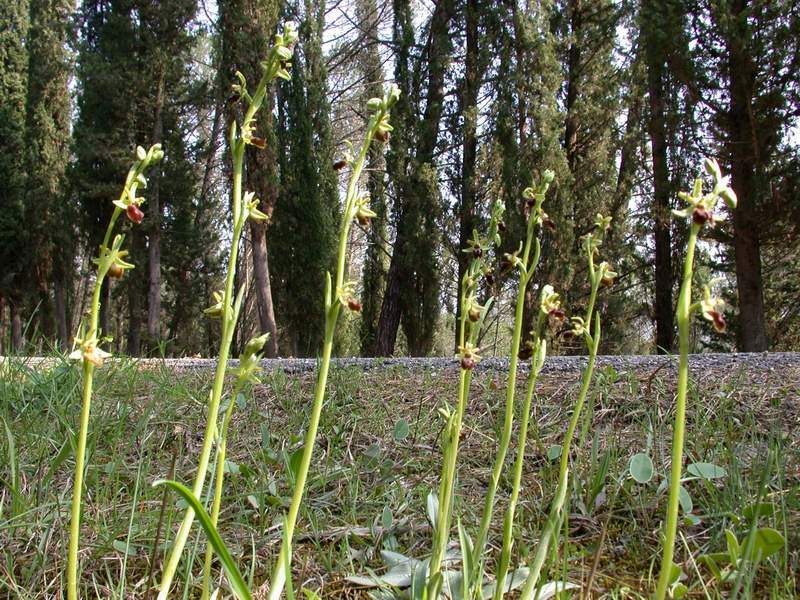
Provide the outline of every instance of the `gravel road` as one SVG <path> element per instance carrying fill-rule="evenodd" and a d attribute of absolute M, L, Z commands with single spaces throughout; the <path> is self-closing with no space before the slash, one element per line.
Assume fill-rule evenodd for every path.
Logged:
<path fill-rule="evenodd" d="M 800 368 L 800 352 L 781 353 L 709 353 L 690 355 L 690 368 L 693 372 L 735 369 L 739 367 L 759 371 L 780 370 Z M 459 369 L 455 358 L 446 357 L 404 358 L 334 358 L 332 366 L 336 368 L 356 367 L 366 370 L 396 368 L 415 371 L 431 370 L 436 371 Z M 609 356 L 597 357 L 597 368 L 612 367 L 618 371 L 661 370 L 669 372 L 677 370 L 677 356 L 640 355 L 632 356 Z M 177 371 L 210 370 L 217 364 L 214 359 L 181 358 L 177 359 L 141 359 L 140 364 L 144 367 L 154 367 L 163 366 Z M 262 360 L 264 370 L 282 370 L 288 373 L 300 373 L 313 371 L 318 363 L 315 359 L 280 358 Z M 547 359 L 542 373 L 547 374 L 577 372 L 586 366 L 587 356 L 552 356 Z M 481 371 L 507 371 L 508 359 L 485 358 L 476 367 Z M 29 366 L 50 362 L 54 359 L 31 358 L 25 360 Z M 521 362 L 521 369 L 527 368 L 527 363 Z M 239 361 L 231 360 L 231 366 Z"/>

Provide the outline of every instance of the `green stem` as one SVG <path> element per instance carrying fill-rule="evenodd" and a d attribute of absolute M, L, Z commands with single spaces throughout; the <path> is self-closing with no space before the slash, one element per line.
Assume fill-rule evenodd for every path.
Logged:
<path fill-rule="evenodd" d="M 94 365 L 84 358 L 83 367 L 82 406 L 76 452 L 76 459 L 71 507 L 70 538 L 68 552 L 67 577 L 67 592 L 68 600 L 78 600 L 78 561 L 84 468 L 93 386 Z M 109 266 L 100 260 L 93 292 L 89 327 L 85 334 L 86 339 L 96 339 L 98 326 L 102 285 Z M 100 251 L 101 259 L 108 248 L 115 224 L 122 211 L 116 206 L 104 236 Z"/>
<path fill-rule="evenodd" d="M 346 269 L 347 243 L 350 229 L 355 213 L 357 186 L 375 130 L 374 125 L 379 122 L 384 113 L 380 111 L 374 115 L 354 167 L 348 186 L 345 203 L 345 209 L 340 229 L 335 287 L 327 290 L 325 336 L 320 370 L 316 385 L 309 425 L 304 441 L 303 453 L 293 492 L 292 499 L 286 521 L 281 549 L 273 569 L 268 600 L 279 600 L 286 582 L 286 574 L 290 566 L 288 557 L 292 555 L 291 550 L 294 530 L 302 501 L 316 439 L 325 394 L 336 325 L 341 305 L 336 295 L 343 286 Z"/>
<path fill-rule="evenodd" d="M 221 501 L 224 484 L 224 470 L 227 442 L 227 433 L 236 399 L 241 389 L 238 385 L 234 390 L 224 416 L 217 443 L 217 452 L 214 495 L 212 505 L 212 510 L 210 515 L 212 523 L 215 527 L 218 523 L 219 515 L 221 508 Z M 213 547 L 209 544 L 206 549 L 203 572 L 201 600 L 208 600 L 210 593 L 211 566 L 214 552 Z"/>
<path fill-rule="evenodd" d="M 445 554 L 452 522 L 452 511 L 454 484 L 459 442 L 463 419 L 471 381 L 472 370 L 462 368 L 460 374 L 458 397 L 458 403 L 454 420 L 449 431 L 449 436 L 446 442 L 443 469 L 439 493 L 439 514 L 436 526 L 434 545 L 429 565 L 428 598 L 434 598 L 440 583 L 437 576 L 441 570 L 441 565 Z M 462 318 L 462 333 L 466 324 Z"/>
<path fill-rule="evenodd" d="M 522 261 L 527 269 L 520 275 L 515 312 L 514 328 L 510 352 L 509 374 L 507 384 L 504 422 L 498 451 L 494 462 L 488 489 L 487 489 L 482 517 L 475 543 L 472 560 L 473 565 L 477 565 L 483 556 L 493 511 L 496 493 L 510 443 L 513 425 L 516 388 L 516 382 L 521 341 L 526 289 L 539 260 L 540 252 L 540 246 L 537 239 L 535 245 L 533 261 L 529 262 L 530 252 L 534 237 L 535 220 L 531 219 L 528 224 L 526 240 L 523 252 Z M 477 575 L 479 570 L 473 570 Z"/>
<path fill-rule="evenodd" d="M 532 364 L 527 383 L 527 388 L 522 413 L 516 459 L 514 466 L 512 492 L 504 519 L 503 539 L 500 559 L 496 575 L 495 600 L 499 600 L 504 596 L 505 579 L 510 565 L 512 544 L 513 527 L 515 518 L 515 510 L 518 502 L 521 485 L 522 474 L 524 463 L 528 429 L 533 395 L 539 373 L 537 366 Z M 542 320 L 542 313 L 540 309 L 535 339 L 540 339 Z M 539 357 L 534 357 L 535 362 Z"/>
<path fill-rule="evenodd" d="M 577 401 L 566 432 L 561 454 L 558 484 L 556 494 L 552 502 L 548 518 L 541 536 L 529 574 L 520 596 L 524 600 L 530 600 L 536 591 L 542 568 L 548 552 L 551 540 L 560 527 L 563 507 L 566 499 L 569 477 L 569 458 L 571 444 L 591 383 L 601 335 L 599 314 L 595 320 L 593 333 L 590 340 L 590 351 L 588 364 L 583 376 L 582 383 Z M 597 285 L 593 282 L 593 288 Z M 594 308 L 592 304 L 590 311 Z"/>
<path fill-rule="evenodd" d="M 231 309 L 239 244 L 244 223 L 241 218 L 242 211 L 242 177 L 244 150 L 244 142 L 238 141 L 233 149 L 234 166 L 233 183 L 233 199 L 234 213 L 237 218 L 234 227 L 223 299 L 224 314 L 222 320 L 222 334 L 219 354 L 212 391 L 208 406 L 206 427 L 197 472 L 192 490 L 195 497 L 199 498 L 202 492 L 208 468 L 214 436 L 216 432 L 217 420 L 232 339 L 236 324 L 236 319 Z M 191 508 L 187 508 L 184 518 L 180 526 L 162 577 L 158 600 L 166 600 L 192 526 L 195 514 Z"/>
<path fill-rule="evenodd" d="M 679 364 L 676 405 L 671 460 L 670 484 L 661 567 L 655 595 L 656 600 L 664 600 L 671 582 L 674 548 L 676 538 L 679 507 L 679 496 L 681 481 L 686 418 L 686 411 L 688 380 L 688 363 L 692 286 L 693 263 L 696 241 L 701 226 L 693 223 L 690 231 L 681 287 L 676 314 L 679 336 Z"/>

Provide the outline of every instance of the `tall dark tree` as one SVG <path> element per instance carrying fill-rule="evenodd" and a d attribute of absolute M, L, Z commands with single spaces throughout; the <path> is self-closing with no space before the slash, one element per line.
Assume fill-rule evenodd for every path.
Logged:
<path fill-rule="evenodd" d="M 451 57 L 450 25 L 455 12 L 455 2 L 444 0 L 436 4 L 427 27 L 427 36 L 421 53 L 413 54 L 415 40 L 411 7 L 407 0 L 395 0 L 394 5 L 394 42 L 397 52 L 395 63 L 395 79 L 403 95 L 393 111 L 393 121 L 397 130 L 387 158 L 387 165 L 394 192 L 395 239 L 376 337 L 376 355 L 393 355 L 398 329 L 401 322 L 411 355 L 424 355 L 430 351 L 439 314 L 439 280 L 437 255 L 440 245 L 439 224 L 441 203 L 435 158 L 443 109 L 446 73 Z M 414 85 L 416 78 L 424 76 L 424 97 Z"/>
<path fill-rule="evenodd" d="M 367 161 L 366 188 L 370 195 L 370 206 L 376 215 L 369 223 L 367 248 L 364 260 L 362 288 L 362 318 L 360 336 L 360 347 L 362 355 L 370 355 L 374 350 L 376 334 L 388 267 L 389 248 L 387 241 L 387 210 L 385 178 L 386 164 L 383 149 L 378 143 L 370 146 Z M 361 98 L 361 106 L 365 106 L 369 98 L 382 97 L 384 76 L 381 58 L 377 41 L 379 37 L 379 14 L 376 0 L 358 0 L 356 6 L 360 29 L 365 38 L 365 43 L 359 54 L 359 66 L 364 83 Z"/>
<path fill-rule="evenodd" d="M 648 110 L 647 127 L 650 140 L 652 166 L 654 251 L 655 273 L 655 300 L 654 313 L 656 329 L 656 349 L 658 353 L 670 353 L 673 347 L 674 327 L 673 293 L 674 277 L 672 262 L 671 223 L 671 199 L 674 193 L 670 180 L 668 162 L 669 144 L 665 113 L 668 108 L 666 74 L 669 54 L 678 31 L 675 26 L 678 9 L 677 3 L 646 0 L 641 5 L 640 19 L 641 43 L 644 50 L 647 73 Z"/>
<path fill-rule="evenodd" d="M 3 266 L 0 272 L 0 326 L 7 306 L 9 315 L 8 329 L 0 333 L 0 339 L 9 330 L 11 350 L 21 351 L 22 341 L 22 306 L 24 299 L 22 291 L 26 275 L 25 261 L 34 251 L 25 241 L 26 231 L 24 213 L 25 100 L 27 89 L 28 56 L 24 42 L 28 35 L 29 13 L 28 1 L 4 0 L 0 2 L 0 20 L 4 25 L 0 33 L 0 149 L 0 254 L 0 262 Z"/>
<path fill-rule="evenodd" d="M 327 78 L 321 43 L 321 35 L 325 12 L 325 2 L 305 2 L 302 11 L 295 7 L 303 17 L 300 27 L 300 40 L 292 68 L 292 80 L 282 87 L 279 94 L 278 148 L 281 182 L 279 199 L 274 212 L 273 239 L 282 250 L 273 262 L 273 279 L 279 299 L 278 310 L 279 322 L 286 327 L 281 343 L 289 355 L 308 356 L 316 352 L 322 340 L 324 321 L 323 302 L 326 272 L 333 268 L 339 208 L 339 195 L 334 169 L 334 151 L 327 98 Z"/>
<path fill-rule="evenodd" d="M 70 95 L 68 89 L 70 67 L 67 60 L 68 26 L 73 4 L 67 0 L 30 0 L 30 28 L 28 34 L 28 78 L 26 108 L 25 147 L 26 170 L 25 219 L 29 246 L 36 249 L 28 276 L 36 288 L 41 332 L 51 338 L 55 332 L 60 343 L 66 343 L 69 335 L 66 316 L 65 277 L 72 269 L 72 260 L 70 223 L 64 217 L 66 213 L 66 169 L 69 161 L 70 125 Z"/>
<path fill-rule="evenodd" d="M 278 17 L 278 2 L 271 0 L 226 0 L 219 3 L 222 38 L 222 86 L 230 86 L 238 69 L 251 85 L 255 85 L 260 77 L 263 54 L 276 30 Z M 248 147 L 245 163 L 244 187 L 254 192 L 261 202 L 260 207 L 265 214 L 272 215 L 278 199 L 277 160 L 277 141 L 273 119 L 273 96 L 268 95 L 268 109 L 260 111 L 256 124 L 257 135 L 265 139 L 265 148 Z M 270 274 L 268 223 L 253 221 L 250 225 L 250 251 L 260 330 L 271 334 L 264 351 L 270 358 L 278 355 L 278 335 Z M 235 118 L 239 105 L 233 105 L 227 116 L 228 123 Z"/>

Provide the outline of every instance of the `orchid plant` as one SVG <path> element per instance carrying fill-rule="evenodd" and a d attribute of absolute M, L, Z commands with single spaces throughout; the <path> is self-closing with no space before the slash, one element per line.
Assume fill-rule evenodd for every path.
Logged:
<path fill-rule="evenodd" d="M 145 173 L 152 164 L 161 160 L 164 154 L 159 143 L 146 150 L 140 146 L 136 148 L 136 160 L 128 172 L 123 189 L 118 199 L 113 201 L 114 209 L 97 256 L 93 261 L 96 267 L 96 275 L 91 301 L 88 323 L 82 322 L 79 335 L 74 338 L 74 348 L 68 358 L 82 362 L 83 378 L 81 416 L 75 451 L 75 464 L 67 570 L 67 596 L 69 600 L 78 600 L 78 558 L 85 458 L 92 398 L 94 371 L 112 355 L 100 347 L 103 342 L 111 340 L 99 329 L 99 317 L 101 305 L 101 289 L 106 278 L 121 279 L 126 271 L 135 267 L 127 261 L 128 251 L 122 249 L 125 238 L 124 234 L 113 234 L 118 220 L 124 214 L 130 222 L 137 225 L 142 222 L 144 214 L 140 207 L 145 199 L 138 195 L 140 188 L 145 188 L 147 184 Z"/>
<path fill-rule="evenodd" d="M 269 85 L 276 79 L 288 80 L 290 76 L 288 70 L 298 36 L 295 26 L 287 22 L 282 33 L 275 35 L 275 43 L 269 52 L 266 60 L 261 63 L 262 75 L 254 92 L 249 91 L 244 76 L 237 72 L 239 83 L 233 86 L 235 95 L 246 107 L 242 124 L 232 123 L 229 136 L 229 143 L 233 166 L 232 213 L 233 228 L 225 287 L 214 294 L 214 303 L 205 312 L 209 317 L 221 320 L 221 340 L 214 380 L 208 403 L 206 427 L 193 486 L 191 491 L 196 499 L 202 494 L 210 462 L 212 447 L 218 433 L 218 414 L 222 398 L 230 348 L 244 296 L 245 287 L 234 292 L 235 272 L 242 233 L 248 220 L 266 220 L 268 216 L 258 209 L 259 201 L 253 192 L 243 192 L 242 187 L 245 149 L 249 146 L 260 148 L 265 147 L 265 139 L 255 134 L 255 116 L 264 104 Z M 171 548 L 162 577 L 158 598 L 166 600 L 195 518 L 196 510 L 190 505 L 187 509 Z"/>
<path fill-rule="evenodd" d="M 673 593 L 680 585 L 681 568 L 673 562 L 674 548 L 677 532 L 686 419 L 688 379 L 688 361 L 691 319 L 693 314 L 700 312 L 704 319 L 710 321 L 717 332 L 725 331 L 726 324 L 723 313 L 724 301 L 713 296 L 707 286 L 700 301 L 692 303 L 692 286 L 694 253 L 699 234 L 705 226 L 712 227 L 723 216 L 715 209 L 722 199 L 731 211 L 737 206 L 737 197 L 729 182 L 729 177 L 723 176 L 719 165 L 715 159 L 705 159 L 704 164 L 705 172 L 711 179 L 713 185 L 709 192 L 703 193 L 703 178 L 696 178 L 691 192 L 680 192 L 679 197 L 687 203 L 684 209 L 672 211 L 675 216 L 689 221 L 689 235 L 676 314 L 679 337 L 679 364 L 671 459 L 670 483 L 660 572 L 655 593 L 656 600 L 664 600 L 668 592 Z"/>

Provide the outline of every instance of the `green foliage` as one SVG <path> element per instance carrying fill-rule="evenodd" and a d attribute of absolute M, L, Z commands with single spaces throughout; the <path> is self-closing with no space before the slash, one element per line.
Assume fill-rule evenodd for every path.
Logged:
<path fill-rule="evenodd" d="M 340 204 L 337 178 L 333 169 L 334 149 L 330 126 L 326 74 L 321 47 L 321 29 L 323 15 L 316 12 L 309 2 L 300 29 L 300 56 L 296 62 L 293 80 L 278 95 L 278 112 L 277 137 L 280 171 L 280 192 L 273 217 L 274 223 L 271 232 L 271 242 L 279 251 L 274 253 L 271 260 L 273 279 L 276 283 L 277 319 L 286 328 L 281 340 L 287 354 L 293 356 L 313 356 L 323 339 L 324 319 L 323 305 L 308 300 L 323 297 L 325 273 L 332 269 L 335 258 L 336 233 L 339 220 Z"/>

